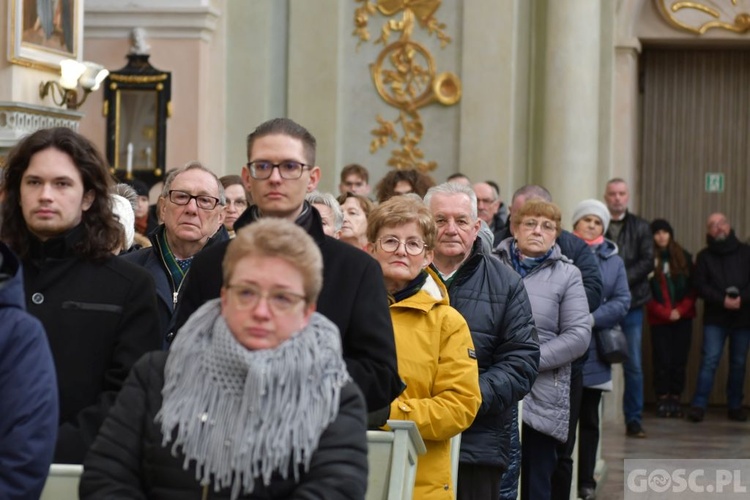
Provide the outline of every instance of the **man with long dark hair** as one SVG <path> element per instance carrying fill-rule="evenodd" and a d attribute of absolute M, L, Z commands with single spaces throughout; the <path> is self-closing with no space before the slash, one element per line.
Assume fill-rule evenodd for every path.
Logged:
<path fill-rule="evenodd" d="M 22 260 L 26 304 L 29 312 L 40 320 L 45 328 L 56 367 L 60 405 L 59 429 L 54 461 L 60 463 L 80 463 L 131 367 L 142 354 L 160 347 L 159 324 L 153 280 L 146 271 L 113 256 L 112 251 L 120 240 L 120 228 L 112 213 L 108 191 L 112 181 L 103 158 L 89 140 L 67 128 L 51 128 L 37 131 L 24 139 L 9 153 L 3 176 L 4 198 L 2 202 L 3 223 L 0 237 Z"/>

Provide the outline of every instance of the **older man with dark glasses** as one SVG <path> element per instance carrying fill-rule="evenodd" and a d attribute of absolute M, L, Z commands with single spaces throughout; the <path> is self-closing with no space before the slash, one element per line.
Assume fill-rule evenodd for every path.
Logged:
<path fill-rule="evenodd" d="M 163 223 L 148 236 L 153 246 L 125 254 L 124 258 L 144 267 L 151 273 L 156 284 L 163 346 L 167 345 L 167 335 L 171 330 L 171 325 L 181 286 L 195 255 L 212 242 L 229 239 L 228 234 L 223 226 L 225 198 L 224 188 L 215 174 L 198 162 L 192 162 L 183 167 L 172 171 L 166 179 L 158 207 L 159 213 Z"/>

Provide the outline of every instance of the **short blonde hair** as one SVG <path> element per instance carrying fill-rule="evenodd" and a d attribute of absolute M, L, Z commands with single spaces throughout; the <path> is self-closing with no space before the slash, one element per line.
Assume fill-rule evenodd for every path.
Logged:
<path fill-rule="evenodd" d="M 529 216 L 543 216 L 555 222 L 556 228 L 556 236 L 560 235 L 562 230 L 561 223 L 561 212 L 559 208 L 556 204 L 536 198 L 525 202 L 519 210 L 511 214 L 511 223 L 515 233 L 518 229 L 523 218 Z"/>
<path fill-rule="evenodd" d="M 224 286 L 227 285 L 239 260 L 248 256 L 271 257 L 280 258 L 289 263 L 301 273 L 303 278 L 303 288 L 307 304 L 315 303 L 319 297 L 323 281 L 323 261 L 321 252 L 314 240 L 299 226 L 288 220 L 268 217 L 254 222 L 239 229 L 236 233 L 236 237 L 229 243 L 222 265 Z"/>
<path fill-rule="evenodd" d="M 406 195 L 395 196 L 378 205 L 369 215 L 367 233 L 368 241 L 374 244 L 381 229 L 387 227 L 400 226 L 414 221 L 421 231 L 427 249 L 432 250 L 435 245 L 437 228 L 432 213 L 422 200 L 417 196 Z"/>

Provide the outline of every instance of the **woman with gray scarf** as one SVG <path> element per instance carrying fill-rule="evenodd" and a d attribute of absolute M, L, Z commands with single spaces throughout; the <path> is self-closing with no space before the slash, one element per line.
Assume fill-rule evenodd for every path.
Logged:
<path fill-rule="evenodd" d="M 322 285 L 322 260 L 319 249 L 302 228 L 286 220 L 264 219 L 241 229 L 229 246 L 223 262 L 224 283 L 220 299 L 211 300 L 195 312 L 181 330 L 169 352 L 147 354 L 135 366 L 85 460 L 80 487 L 80 498 L 126 498 L 359 499 L 364 498 L 367 481 L 366 413 L 362 395 L 351 380 L 342 359 L 340 335 L 335 325 L 313 310 Z"/>

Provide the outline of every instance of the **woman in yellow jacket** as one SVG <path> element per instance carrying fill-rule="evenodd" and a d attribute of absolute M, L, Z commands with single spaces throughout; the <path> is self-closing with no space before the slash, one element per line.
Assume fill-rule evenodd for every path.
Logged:
<path fill-rule="evenodd" d="M 470 332 L 464 318 L 449 305 L 448 294 L 442 282 L 427 266 L 431 263 L 436 236 L 436 227 L 430 211 L 419 198 L 406 195 L 392 198 L 377 207 L 368 218 L 368 249 L 381 266 L 389 295 L 396 345 L 399 374 L 407 387 L 391 405 L 390 418 L 415 422 L 427 448 L 427 453 L 419 458 L 413 499 L 454 499 L 450 457 L 450 439 L 470 426 L 481 404 L 477 364 Z"/>

